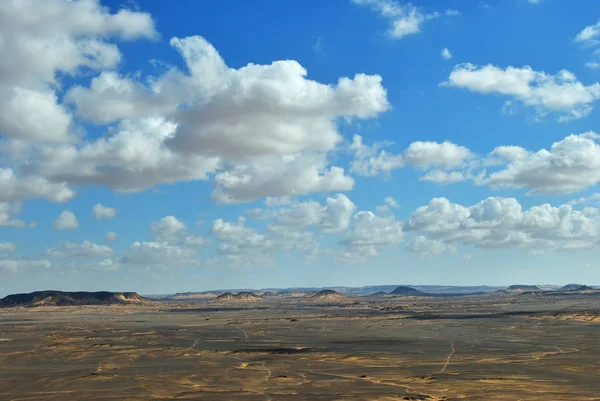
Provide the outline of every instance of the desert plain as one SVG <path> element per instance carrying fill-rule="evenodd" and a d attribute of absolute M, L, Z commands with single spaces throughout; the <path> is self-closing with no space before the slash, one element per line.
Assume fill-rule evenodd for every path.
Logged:
<path fill-rule="evenodd" d="M 600 400 L 600 294 L 589 295 L 542 295 L 431 297 L 352 297 L 342 301 L 309 302 L 302 298 L 278 297 L 244 301 L 148 302 L 132 305 L 8 307 L 0 309 L 0 401 L 42 400 L 247 400 L 328 400 L 486 400 L 566 400 L 583 401 Z"/>

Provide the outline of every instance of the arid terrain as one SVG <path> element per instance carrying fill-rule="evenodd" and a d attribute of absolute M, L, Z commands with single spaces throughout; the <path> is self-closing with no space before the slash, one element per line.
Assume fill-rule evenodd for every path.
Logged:
<path fill-rule="evenodd" d="M 335 303 L 337 296 L 326 292 L 324 302 L 303 302 L 302 298 L 277 296 L 253 300 L 177 302 L 144 302 L 129 305 L 9 307 L 0 309 L 0 400 L 242 400 L 516 400 L 600 400 L 600 295 L 596 292 L 585 294 L 541 295 L 493 295 L 450 297 L 347 297 L 349 302 Z"/>

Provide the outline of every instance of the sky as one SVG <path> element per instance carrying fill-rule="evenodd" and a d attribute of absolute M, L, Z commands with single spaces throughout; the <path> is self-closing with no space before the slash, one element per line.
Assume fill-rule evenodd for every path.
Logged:
<path fill-rule="evenodd" d="M 150 294 L 230 288 L 357 286 L 383 284 L 482 285 L 600 283 L 600 113 L 600 3 L 595 0 L 415 1 L 411 4 L 400 0 L 178 1 L 147 0 L 142 2 L 103 0 L 13 0 L 0 2 L 0 295 L 46 289 L 135 291 Z"/>

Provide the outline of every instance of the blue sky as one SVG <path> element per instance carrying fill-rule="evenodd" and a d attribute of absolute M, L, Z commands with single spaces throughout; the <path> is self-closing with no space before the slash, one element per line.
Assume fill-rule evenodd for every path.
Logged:
<path fill-rule="evenodd" d="M 358 0 L 304 1 L 181 1 L 174 5 L 158 0 L 140 2 L 47 0 L 42 4 L 22 0 L 0 5 L 0 193 L 0 295 L 48 288 L 70 290 L 133 290 L 147 294 L 225 288 L 397 284 L 509 285 L 515 283 L 600 283 L 599 247 L 600 241 L 600 141 L 596 104 L 600 97 L 600 5 L 596 1 L 508 0 L 501 2 Z"/>

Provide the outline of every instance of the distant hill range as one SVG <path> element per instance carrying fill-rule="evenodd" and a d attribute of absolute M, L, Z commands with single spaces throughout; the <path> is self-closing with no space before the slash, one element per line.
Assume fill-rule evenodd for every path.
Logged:
<path fill-rule="evenodd" d="M 568 284 L 560 288 L 561 291 L 585 291 L 594 290 L 594 288 L 585 285 L 577 284 Z"/>
<path fill-rule="evenodd" d="M 365 296 L 368 297 L 373 298 L 382 297 L 386 297 L 390 295 L 386 292 L 382 291 L 379 291 L 372 294 Z"/>
<path fill-rule="evenodd" d="M 265 298 L 252 292 L 241 292 L 234 294 L 230 292 L 226 292 L 216 297 L 215 301 L 219 302 L 228 301 L 260 301 Z"/>
<path fill-rule="evenodd" d="M 600 290 L 581 284 L 568 284 L 562 287 L 546 288 L 540 288 L 539 286 L 531 285 L 512 285 L 505 289 L 497 291 L 497 293 L 512 295 L 529 295 L 552 296 L 583 294 L 595 294 L 600 293 Z"/>
<path fill-rule="evenodd" d="M 537 286 L 533 285 L 512 285 L 510 286 L 504 290 L 500 290 L 499 292 L 510 293 L 515 293 L 534 292 L 539 292 L 543 290 Z"/>
<path fill-rule="evenodd" d="M 207 292 L 190 292 L 178 293 L 168 296 L 163 299 L 170 300 L 178 300 L 185 301 L 190 300 L 195 300 L 212 299 L 222 294 L 222 291 L 209 291 Z"/>
<path fill-rule="evenodd" d="M 398 296 L 425 296 L 430 295 L 425 293 L 424 293 L 414 288 L 406 286 L 399 286 L 389 293 Z"/>
<path fill-rule="evenodd" d="M 50 306 L 67 306 L 90 305 L 120 305 L 145 303 L 150 301 L 135 292 L 109 292 L 105 291 L 95 292 L 67 292 L 50 290 L 27 293 L 9 295 L 0 300 L 0 307 L 26 306 L 27 307 Z"/>
<path fill-rule="evenodd" d="M 332 303 L 347 302 L 351 300 L 344 296 L 333 290 L 323 290 L 307 298 L 306 297 L 306 301 L 315 302 L 328 303 Z"/>

